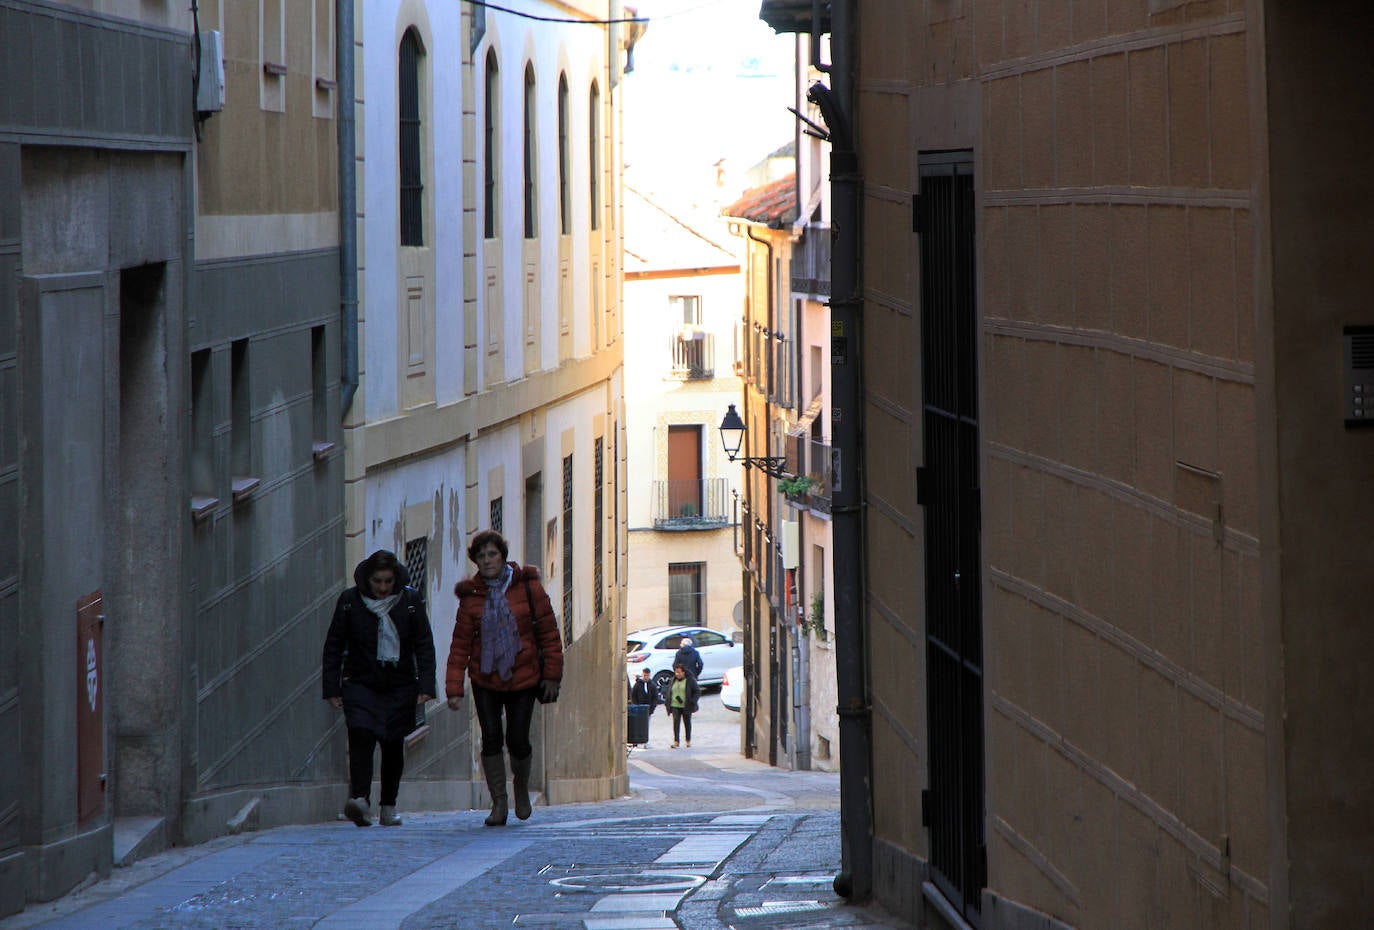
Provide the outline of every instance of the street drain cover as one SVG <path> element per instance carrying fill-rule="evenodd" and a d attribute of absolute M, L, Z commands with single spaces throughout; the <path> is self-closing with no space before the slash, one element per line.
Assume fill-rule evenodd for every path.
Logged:
<path fill-rule="evenodd" d="M 625 892 L 654 893 L 688 892 L 705 882 L 704 877 L 682 873 L 663 873 L 643 872 L 635 873 L 571 876 L 552 880 L 551 884 L 568 891 L 600 893 L 621 893 Z"/>
<path fill-rule="evenodd" d="M 734 913 L 739 917 L 755 917 L 827 910 L 829 906 L 818 901 L 792 901 L 788 902 L 766 902 L 759 906 L 736 908 Z"/>

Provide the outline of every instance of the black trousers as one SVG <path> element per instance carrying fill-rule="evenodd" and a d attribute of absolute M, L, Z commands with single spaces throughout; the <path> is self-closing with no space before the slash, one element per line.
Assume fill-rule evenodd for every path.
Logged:
<path fill-rule="evenodd" d="M 513 759 L 523 759 L 531 756 L 530 729 L 538 687 L 515 691 L 495 691 L 472 685 L 471 689 L 482 737 L 481 754 L 485 756 L 499 755 L 505 746 Z M 505 717 L 503 730 L 503 712 Z"/>
<path fill-rule="evenodd" d="M 349 765 L 350 773 L 350 797 L 370 798 L 370 790 L 373 773 L 373 753 L 377 745 L 381 746 L 380 795 L 380 805 L 395 806 L 404 766 L 404 737 L 393 740 L 381 740 L 368 729 L 350 728 L 348 732 Z"/>
<path fill-rule="evenodd" d="M 682 708 L 671 708 L 673 724 L 674 742 L 680 742 L 680 730 L 685 728 L 685 735 L 686 741 L 690 743 L 692 736 L 692 713 Z"/>

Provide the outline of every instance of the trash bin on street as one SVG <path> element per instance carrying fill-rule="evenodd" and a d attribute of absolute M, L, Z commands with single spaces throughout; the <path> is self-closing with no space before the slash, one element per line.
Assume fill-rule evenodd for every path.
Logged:
<path fill-rule="evenodd" d="M 632 745 L 642 745 L 647 743 L 649 739 L 649 721 L 651 709 L 649 705 L 636 705 L 632 704 L 627 706 L 627 719 L 626 742 Z"/>

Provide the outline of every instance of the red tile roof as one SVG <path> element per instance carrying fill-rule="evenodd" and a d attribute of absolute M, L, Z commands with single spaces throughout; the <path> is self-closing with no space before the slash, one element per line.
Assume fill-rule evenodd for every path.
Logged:
<path fill-rule="evenodd" d="M 779 229 L 790 225 L 798 216 L 795 172 L 780 179 L 750 190 L 722 211 L 724 215 L 765 225 L 771 228 Z"/>

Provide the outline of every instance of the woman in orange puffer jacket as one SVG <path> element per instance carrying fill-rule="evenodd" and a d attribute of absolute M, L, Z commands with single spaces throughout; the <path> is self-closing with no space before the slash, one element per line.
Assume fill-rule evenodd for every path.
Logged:
<path fill-rule="evenodd" d="M 549 703 L 558 699 L 563 665 L 562 641 L 550 600 L 540 581 L 537 567 L 507 562 L 509 544 L 498 532 L 487 530 L 474 536 L 467 553 L 479 570 L 454 588 L 459 601 L 447 666 L 446 689 L 448 707 L 457 710 L 464 692 L 463 681 L 465 671 L 471 686 L 482 738 L 481 763 L 492 800 L 492 811 L 485 821 L 488 826 L 505 825 L 508 807 L 503 747 L 510 751 L 515 813 L 522 821 L 532 814 L 528 790 L 532 757 L 529 735 L 535 701 Z"/>

